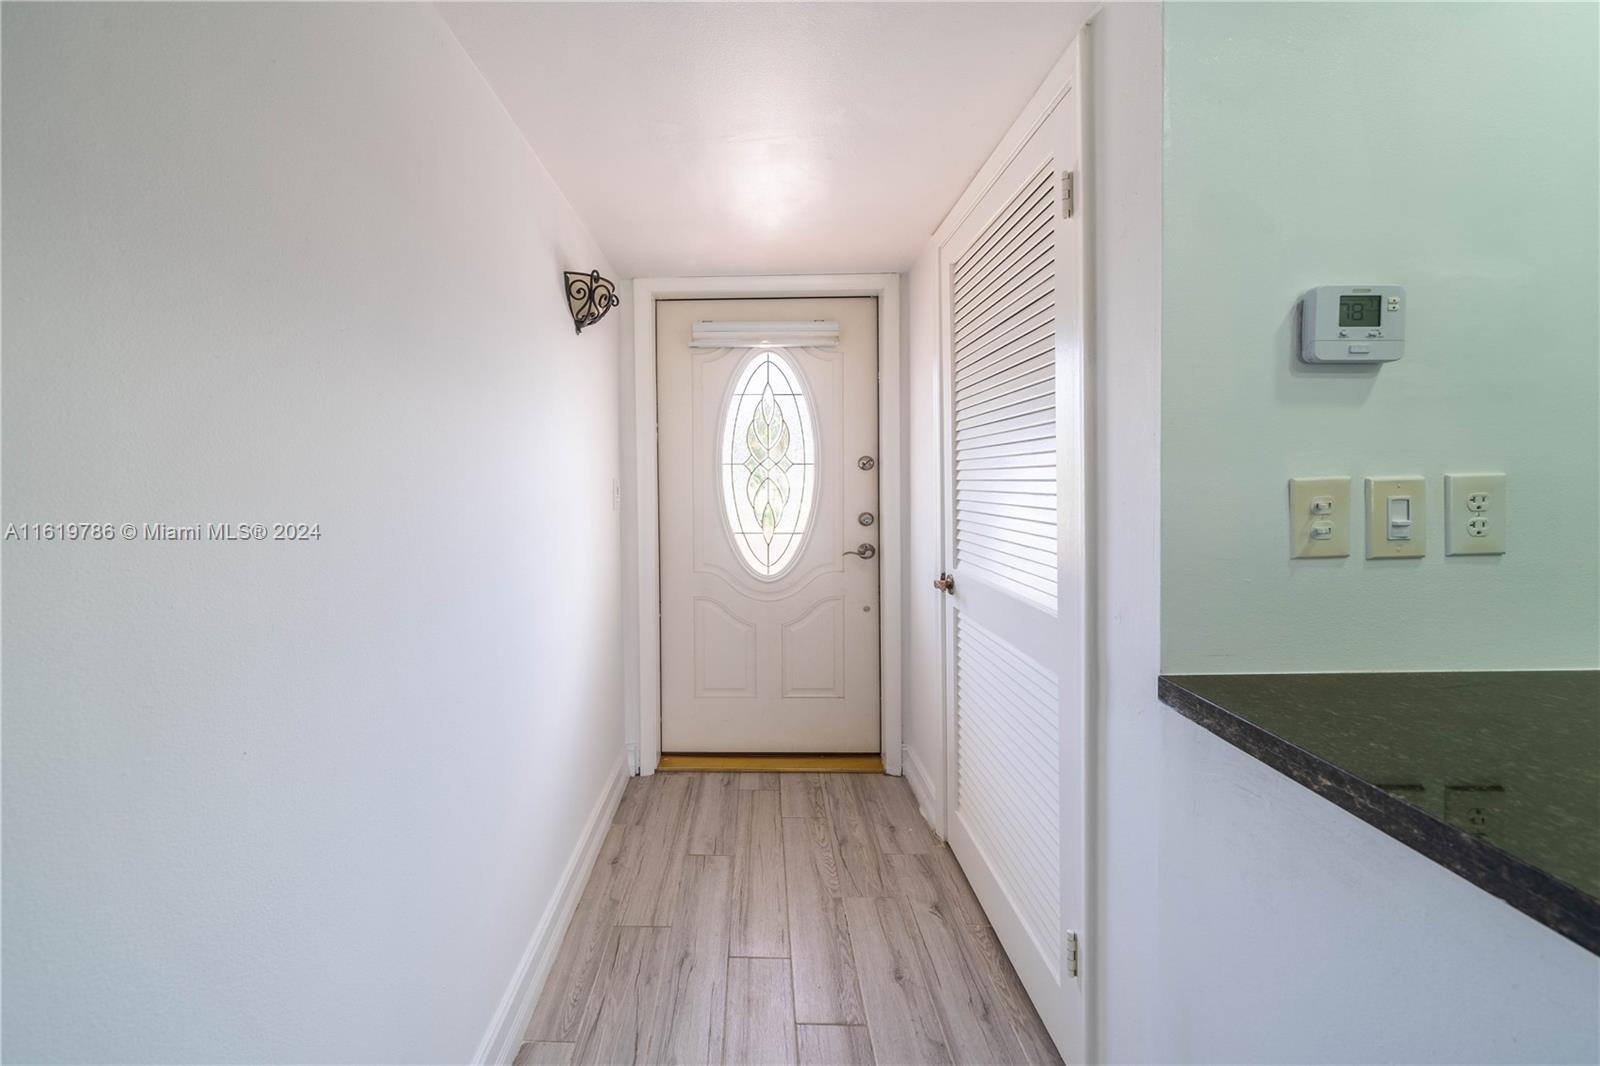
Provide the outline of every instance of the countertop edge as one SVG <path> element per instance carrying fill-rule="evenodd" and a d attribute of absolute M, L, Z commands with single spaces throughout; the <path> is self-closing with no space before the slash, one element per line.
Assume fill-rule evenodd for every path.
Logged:
<path fill-rule="evenodd" d="M 1441 819 L 1271 732 L 1164 676 L 1158 679 L 1158 698 L 1184 717 L 1449 870 L 1592 953 L 1600 956 L 1600 902 L 1568 883 Z"/>

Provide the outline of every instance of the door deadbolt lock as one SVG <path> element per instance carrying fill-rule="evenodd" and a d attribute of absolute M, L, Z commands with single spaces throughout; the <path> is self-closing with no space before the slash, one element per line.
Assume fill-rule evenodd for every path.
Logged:
<path fill-rule="evenodd" d="M 869 527 L 873 525 L 875 521 L 875 516 L 870 512 L 861 512 L 858 516 L 858 523 L 864 527 Z"/>
<path fill-rule="evenodd" d="M 870 471 L 874 469 L 876 464 L 874 458 L 870 456 L 863 455 L 857 459 L 858 468 L 864 471 Z"/>
<path fill-rule="evenodd" d="M 952 595 L 955 583 L 952 576 L 947 573 L 943 573 L 938 577 L 933 584 L 936 589 Z"/>
<path fill-rule="evenodd" d="M 873 558 L 876 554 L 876 549 L 871 543 L 861 543 L 856 550 L 843 552 L 842 555 L 853 555 L 858 556 L 864 560 Z"/>

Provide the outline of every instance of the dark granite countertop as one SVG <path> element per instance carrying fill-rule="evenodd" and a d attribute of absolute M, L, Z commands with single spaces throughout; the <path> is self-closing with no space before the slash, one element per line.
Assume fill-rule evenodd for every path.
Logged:
<path fill-rule="evenodd" d="M 1163 676 L 1158 685 L 1162 701 L 1221 737 L 1596 954 L 1600 954 L 1600 671 L 1543 671 Z"/>

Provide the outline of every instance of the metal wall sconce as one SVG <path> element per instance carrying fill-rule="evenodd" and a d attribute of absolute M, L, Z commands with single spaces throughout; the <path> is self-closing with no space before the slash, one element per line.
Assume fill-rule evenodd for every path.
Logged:
<path fill-rule="evenodd" d="M 615 283 L 601 277 L 597 270 L 588 273 L 564 271 L 567 298 L 577 333 L 581 334 L 583 329 L 600 321 L 610 310 L 621 302 L 615 291 Z"/>

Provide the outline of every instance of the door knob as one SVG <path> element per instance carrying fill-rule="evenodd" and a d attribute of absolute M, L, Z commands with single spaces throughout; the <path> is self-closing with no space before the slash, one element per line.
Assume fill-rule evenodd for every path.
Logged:
<path fill-rule="evenodd" d="M 933 583 L 935 588 L 948 594 L 953 593 L 954 585 L 954 579 L 949 573 L 942 573 L 937 580 Z"/>
<path fill-rule="evenodd" d="M 855 555 L 865 560 L 873 558 L 876 554 L 876 549 L 871 543 L 861 543 L 856 550 L 843 552 L 842 555 Z"/>

